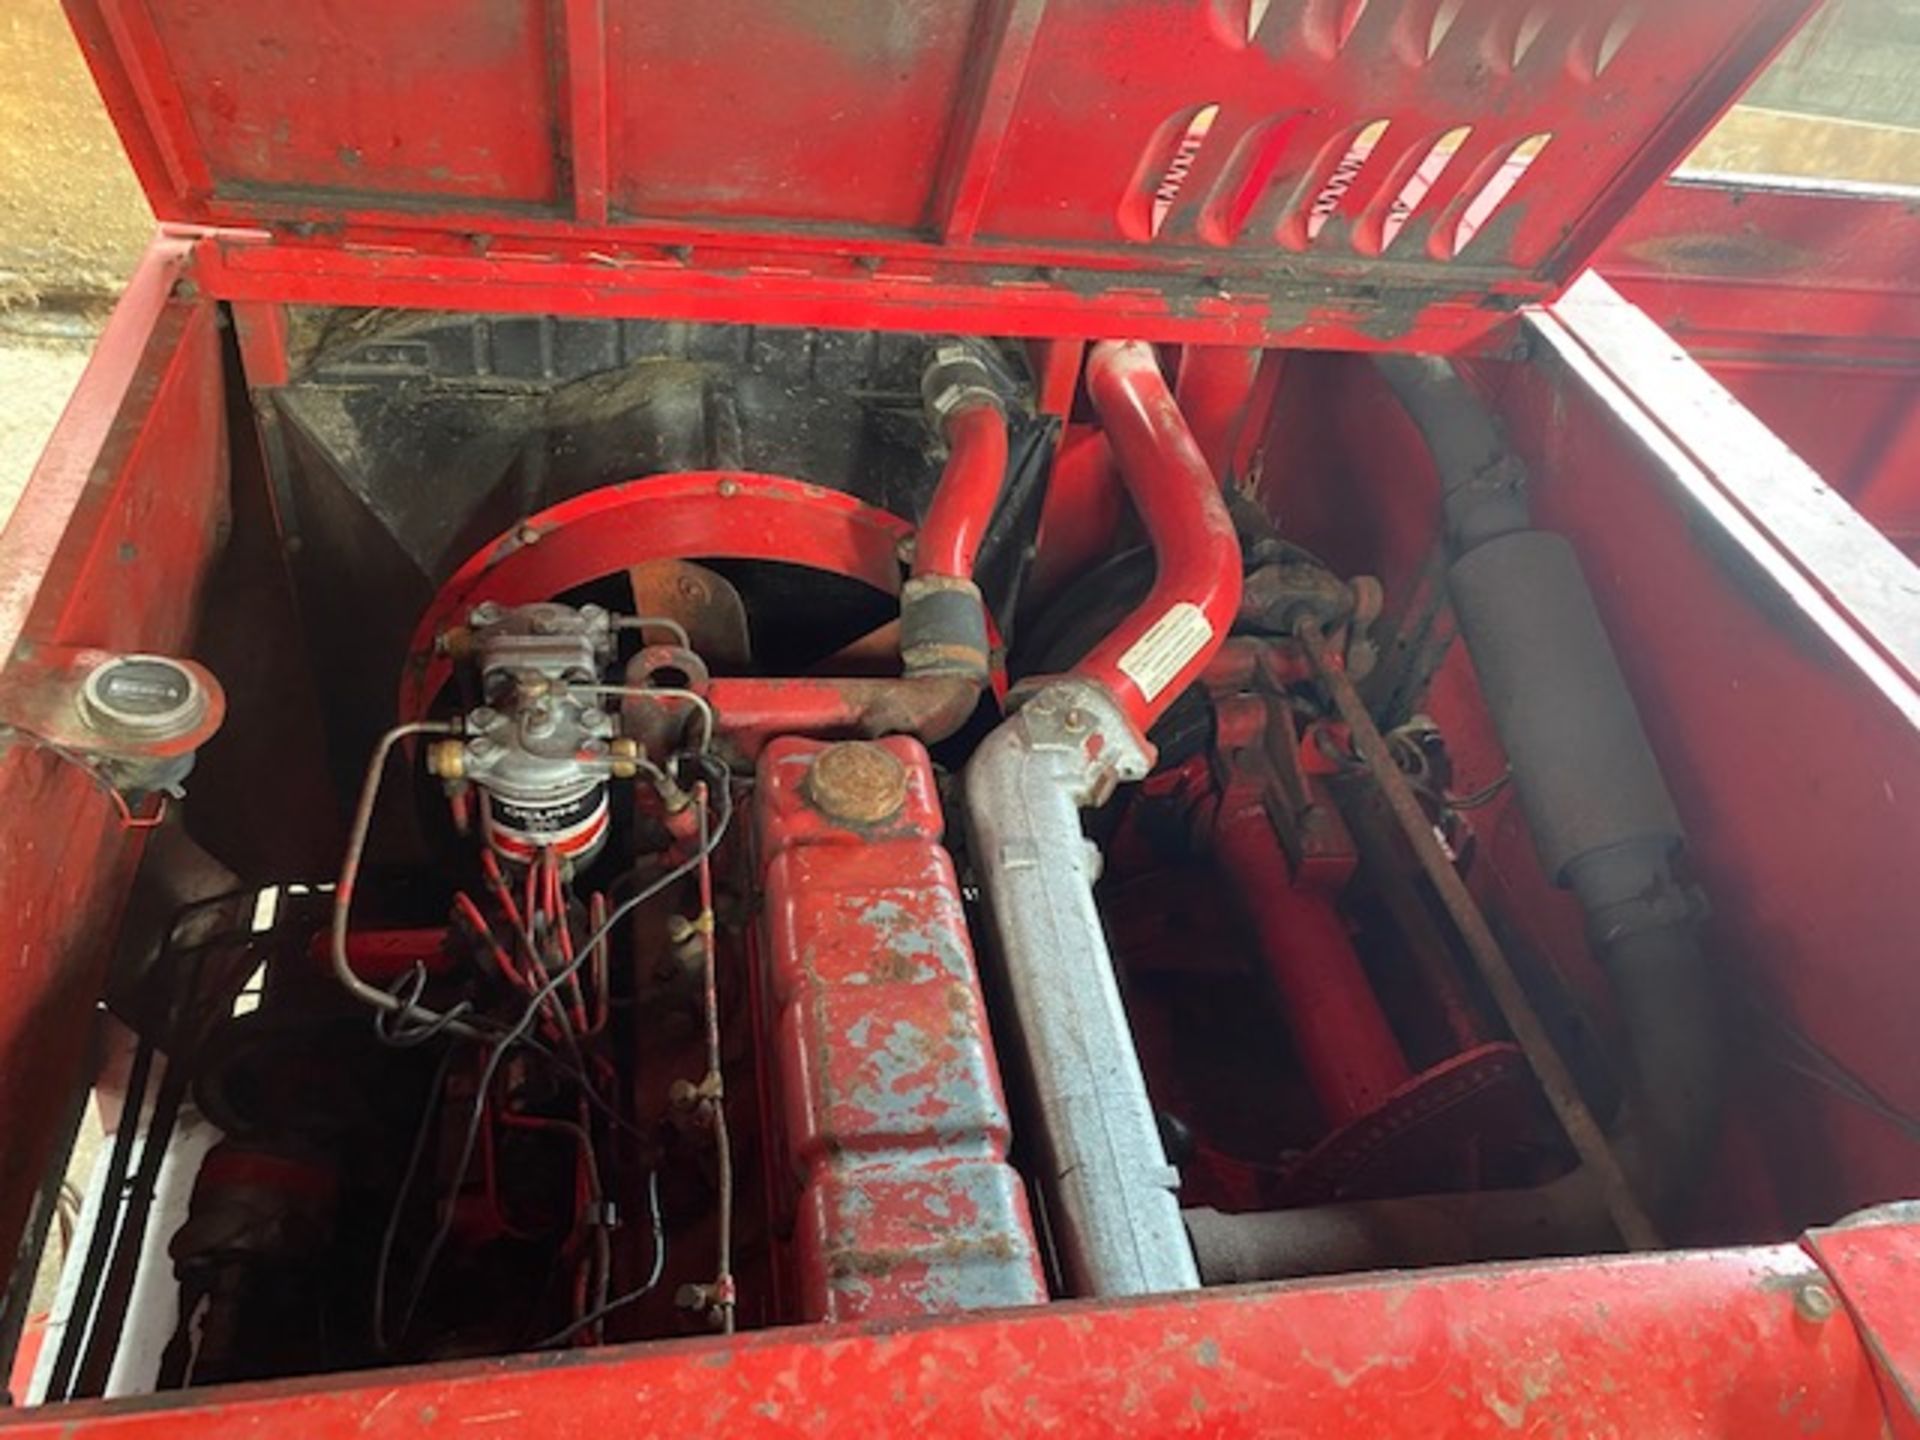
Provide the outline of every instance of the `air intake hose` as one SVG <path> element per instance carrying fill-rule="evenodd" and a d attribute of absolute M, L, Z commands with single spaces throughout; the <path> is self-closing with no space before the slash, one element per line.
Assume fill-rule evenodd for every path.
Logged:
<path fill-rule="evenodd" d="M 1447 577 L 1453 606 L 1546 873 L 1580 899 L 1597 956 L 1609 974 L 1630 1050 L 1626 1131 L 1620 1137 L 1622 1157 L 1645 1200 L 1669 1221 L 1691 1191 L 1718 1117 L 1721 1049 L 1709 968 L 1696 934 L 1701 906 L 1673 869 L 1686 841 L 1681 823 L 1578 561 L 1564 538 L 1531 528 L 1524 472 L 1474 394 L 1445 362 L 1390 356 L 1378 366 L 1422 431 L 1439 467 L 1448 542 L 1455 555 Z"/>

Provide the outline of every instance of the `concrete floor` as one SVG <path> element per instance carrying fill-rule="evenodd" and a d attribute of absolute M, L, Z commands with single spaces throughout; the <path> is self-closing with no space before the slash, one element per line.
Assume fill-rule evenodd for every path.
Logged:
<path fill-rule="evenodd" d="M 45 300 L 60 303 L 74 296 L 91 297 L 117 292 L 154 228 L 151 214 L 113 128 L 106 115 L 57 0 L 4 0 L 0 5 L 0 120 L 0 311 Z"/>
<path fill-rule="evenodd" d="M 32 467 L 65 406 L 70 393 L 87 363 L 93 335 L 83 333 L 77 338 L 53 339 L 22 335 L 7 328 L 4 316 L 0 316 L 0 394 L 6 397 L 0 408 L 0 524 L 5 522 Z"/>

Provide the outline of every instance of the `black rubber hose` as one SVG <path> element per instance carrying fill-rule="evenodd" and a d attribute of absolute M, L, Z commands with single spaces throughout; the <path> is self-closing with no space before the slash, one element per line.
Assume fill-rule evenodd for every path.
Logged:
<path fill-rule="evenodd" d="M 1631 1050 L 1628 1111 L 1640 1187 L 1672 1207 L 1689 1191 L 1718 1115 L 1721 1044 L 1709 967 L 1698 943 L 1699 904 L 1675 876 L 1674 862 L 1686 843 L 1680 820 L 1578 560 L 1563 537 L 1531 529 L 1524 469 L 1471 389 L 1444 360 L 1390 356 L 1377 365 L 1427 441 L 1439 473 L 1448 542 L 1455 555 L 1448 590 L 1544 869 L 1555 883 L 1572 889 L 1582 903 L 1595 952 L 1609 974 Z"/>
<path fill-rule="evenodd" d="M 1419 430 L 1438 471 L 1442 492 L 1442 517 L 1450 547 L 1458 555 L 1500 535 L 1528 528 L 1531 524 L 1524 469 L 1513 456 L 1496 423 L 1447 360 L 1402 354 L 1377 357 L 1376 367 Z"/>

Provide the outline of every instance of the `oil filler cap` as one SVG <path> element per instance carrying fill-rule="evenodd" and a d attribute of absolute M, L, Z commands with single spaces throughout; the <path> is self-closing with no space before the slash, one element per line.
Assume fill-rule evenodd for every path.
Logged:
<path fill-rule="evenodd" d="M 895 816 L 905 802 L 909 779 L 905 765 L 882 745 L 869 741 L 852 741 L 830 745 L 816 756 L 808 777 L 808 796 L 814 805 L 832 819 L 849 824 L 877 824 Z"/>
<path fill-rule="evenodd" d="M 136 654 L 113 657 L 94 667 L 83 682 L 80 698 L 81 713 L 89 727 L 104 735 L 122 740 L 152 743 L 187 737 L 201 727 L 209 705 L 206 691 L 192 671 L 178 661 L 161 655 Z"/>

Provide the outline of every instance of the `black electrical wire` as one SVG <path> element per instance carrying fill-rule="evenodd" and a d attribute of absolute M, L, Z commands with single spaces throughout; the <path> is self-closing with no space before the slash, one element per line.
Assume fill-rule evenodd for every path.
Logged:
<path fill-rule="evenodd" d="M 71 1398 L 76 1367 L 99 1312 L 99 1292 L 125 1216 L 133 1149 L 145 1118 L 147 1091 L 156 1049 L 152 1036 L 142 1031 L 138 1037 L 122 1101 L 121 1118 L 114 1135 L 102 1195 L 102 1204 L 89 1235 L 87 1250 L 44 1396 L 49 1401 Z M 189 917 L 259 893 L 258 888 L 241 886 L 181 905 L 168 919 L 157 968 L 164 974 L 181 928 Z M 248 930 L 227 929 L 195 941 L 196 962 L 191 971 L 188 1001 L 198 989 L 199 957 L 207 946 L 252 933 Z M 185 1013 L 177 1001 L 168 1017 L 177 1020 Z M 149 1126 L 148 1145 L 154 1141 L 154 1127 Z"/>
<path fill-rule="evenodd" d="M 209 951 L 234 941 L 251 942 L 256 933 L 250 923 L 194 939 L 183 988 L 172 995 L 162 1020 L 165 1065 L 144 1134 L 140 1161 L 114 1227 L 112 1251 L 90 1329 L 70 1391 L 70 1398 L 93 1398 L 105 1393 L 145 1244 L 150 1209 L 180 1110 L 188 1092 L 190 1065 L 203 1034 L 196 1031 Z M 169 924 L 160 960 L 163 965 L 171 958 L 183 918 L 258 891 L 239 890 L 193 903 L 176 912 Z M 139 1124 L 138 1112 L 122 1123 Z"/>
<path fill-rule="evenodd" d="M 443 1052 L 426 1092 L 420 1119 L 378 1252 L 372 1310 L 372 1330 L 376 1351 L 383 1354 L 387 1351 L 386 1326 L 386 1292 L 392 1252 L 406 1203 L 413 1188 L 432 1128 L 438 1101 L 457 1048 L 450 1043 Z"/>
<path fill-rule="evenodd" d="M 652 1240 L 652 1266 L 647 1280 L 636 1288 L 604 1302 L 530 1348 L 543 1349 L 565 1342 L 581 1330 L 597 1323 L 619 1310 L 645 1297 L 657 1288 L 664 1272 L 666 1253 L 665 1235 L 659 1196 L 658 1171 L 651 1170 L 648 1177 L 649 1210 Z"/>
<path fill-rule="evenodd" d="M 98 1398 L 105 1393 L 147 1237 L 147 1226 L 159 1177 L 188 1088 L 185 1063 L 177 1051 L 169 1057 L 156 1092 L 154 1106 L 145 1130 L 140 1161 L 115 1229 L 113 1249 L 90 1334 L 70 1391 L 70 1398 Z"/>
<path fill-rule="evenodd" d="M 487 1098 L 502 1062 L 514 1044 L 521 1043 L 540 1012 L 541 1006 L 584 965 L 594 949 L 625 916 L 695 871 L 721 844 L 731 824 L 733 809 L 726 765 L 707 756 L 702 762 L 717 767 L 720 780 L 715 789 L 720 798 L 720 816 L 699 851 L 648 884 L 614 909 L 578 950 L 573 960 L 556 970 L 526 1004 L 517 1022 L 491 1045 L 477 1087 L 451 1184 L 455 1190 L 465 1181 L 484 1118 Z M 400 1334 L 410 1329 L 438 1258 L 452 1229 L 454 1210 L 449 1205 L 417 1266 Z"/>
<path fill-rule="evenodd" d="M 90 1233 L 75 1293 L 45 1390 L 46 1401 L 70 1399 L 69 1386 L 97 1306 L 98 1292 L 118 1226 L 136 1136 L 142 1121 L 154 1049 L 151 1039 L 142 1034 L 137 1043 L 123 1097 L 122 1109 L 109 1154 L 101 1206 Z"/>
<path fill-rule="evenodd" d="M 1441 796 L 1441 802 L 1446 808 L 1455 812 L 1465 812 L 1484 807 L 1498 797 L 1511 783 L 1513 770 L 1509 767 L 1493 780 L 1478 790 L 1462 796 L 1446 795 Z"/>
<path fill-rule="evenodd" d="M 386 989 L 399 1003 L 396 1009 L 375 1008 L 372 1021 L 375 1034 L 382 1044 L 399 1049 L 416 1048 L 454 1030 L 468 1020 L 474 1009 L 470 1001 L 461 1000 L 444 1012 L 436 1013 L 418 1006 L 430 979 L 425 965 L 416 961 L 411 970 Z M 411 1017 L 425 1015 L 431 1017 L 420 1021 Z"/>
<path fill-rule="evenodd" d="M 1900 1107 L 1790 1021 L 1749 996 L 1745 1005 L 1751 1017 L 1767 1029 L 1762 1039 L 1772 1041 L 1773 1059 L 1786 1069 L 1820 1085 L 1871 1114 L 1901 1134 L 1909 1142 L 1920 1145 L 1920 1117 Z"/>

